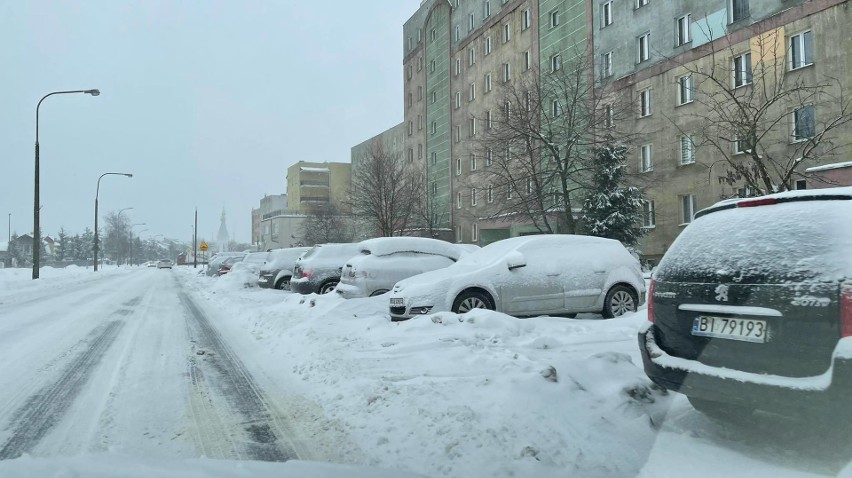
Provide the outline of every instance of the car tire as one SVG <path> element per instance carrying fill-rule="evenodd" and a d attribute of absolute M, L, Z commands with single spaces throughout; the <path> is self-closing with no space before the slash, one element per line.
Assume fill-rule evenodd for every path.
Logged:
<path fill-rule="evenodd" d="M 373 297 L 381 295 L 389 292 L 389 290 L 385 289 L 379 289 L 370 294 L 370 297 Z"/>
<path fill-rule="evenodd" d="M 638 307 L 638 296 L 632 288 L 622 285 L 615 285 L 606 294 L 604 302 L 604 307 L 602 313 L 603 317 L 609 319 L 622 316 L 630 312 L 635 312 Z"/>
<path fill-rule="evenodd" d="M 726 422 L 739 423 L 749 418 L 755 410 L 746 406 L 719 402 L 690 396 L 686 396 L 694 409 L 709 417 L 717 420 Z"/>
<path fill-rule="evenodd" d="M 319 288 L 317 292 L 321 295 L 327 294 L 333 291 L 340 279 L 333 279 L 323 283 Z"/>
<path fill-rule="evenodd" d="M 291 276 L 286 276 L 282 278 L 276 283 L 275 288 L 279 290 L 290 290 L 290 284 Z"/>
<path fill-rule="evenodd" d="M 455 313 L 465 313 L 475 309 L 482 309 L 495 310 L 495 307 L 490 297 L 483 293 L 478 291 L 464 291 L 456 298 L 453 304 L 452 311 Z"/>

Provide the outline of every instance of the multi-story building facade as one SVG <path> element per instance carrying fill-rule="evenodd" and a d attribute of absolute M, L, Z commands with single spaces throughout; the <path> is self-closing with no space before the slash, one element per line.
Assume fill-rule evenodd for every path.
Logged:
<path fill-rule="evenodd" d="M 836 99 L 850 94 L 849 66 L 852 62 L 852 37 L 846 29 L 852 17 L 847 2 L 830 0 L 692 0 L 672 1 L 650 0 L 595 0 L 592 8 L 597 77 L 611 91 L 630 99 L 635 111 L 625 117 L 625 128 L 638 138 L 629 153 L 629 169 L 643 189 L 647 199 L 642 216 L 647 234 L 638 247 L 651 262 L 659 259 L 698 210 L 726 198 L 754 194 L 742 176 L 731 167 L 751 160 L 751 149 L 736 131 L 721 134 L 719 111 L 735 104 L 764 109 L 768 124 L 757 152 L 765 157 L 788 158 L 796 166 L 788 187 L 807 188 L 807 168 L 844 160 L 843 148 L 796 165 L 805 147 L 839 114 L 840 103 Z M 852 128 L 848 125 L 830 131 L 821 141 L 833 141 L 833 146 L 848 145 Z M 780 94 L 783 89 L 828 85 L 824 92 L 802 102 L 803 94 Z"/>
<path fill-rule="evenodd" d="M 288 194 L 268 195 L 261 199 L 259 207 L 252 210 L 253 226 L 253 241 L 259 251 L 265 251 L 273 249 L 298 245 L 298 239 L 301 235 L 301 227 L 306 215 L 288 209 Z M 257 217 L 257 224 L 254 223 Z"/>
<path fill-rule="evenodd" d="M 300 161 L 287 169 L 287 176 L 288 210 L 300 214 L 311 214 L 332 206 L 340 213 L 349 213 L 351 209 L 348 202 L 351 179 L 351 163 L 345 163 L 323 162 L 324 163 Z"/>

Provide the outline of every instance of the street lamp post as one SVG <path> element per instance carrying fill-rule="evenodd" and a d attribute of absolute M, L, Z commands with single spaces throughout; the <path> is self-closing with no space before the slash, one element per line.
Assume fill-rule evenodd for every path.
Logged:
<path fill-rule="evenodd" d="M 130 259 L 130 265 L 132 268 L 133 264 L 133 253 L 132 255 L 133 249 L 133 227 L 137 226 L 146 225 L 146 223 L 138 223 L 130 226 L 130 236 L 129 234 L 130 242 L 130 246 L 129 250 L 130 254 L 129 253 Z"/>
<path fill-rule="evenodd" d="M 129 173 L 123 173 L 110 172 L 102 174 L 99 178 L 97 182 L 95 203 L 94 210 L 95 221 L 94 222 L 94 271 L 98 271 L 98 253 L 99 247 L 98 224 L 98 207 L 99 187 L 100 181 L 104 176 L 111 175 L 121 175 L 132 179 L 133 175 Z"/>
<path fill-rule="evenodd" d="M 33 263 L 32 280 L 39 279 L 40 253 L 40 169 L 39 146 L 39 110 L 42 103 L 45 99 L 51 96 L 61 94 L 71 94 L 82 93 L 97 96 L 101 93 L 98 89 L 89 89 L 87 90 L 80 90 L 58 91 L 50 93 L 41 98 L 37 105 L 36 114 L 36 130 L 35 153 L 34 176 L 34 203 L 33 250 Z"/>

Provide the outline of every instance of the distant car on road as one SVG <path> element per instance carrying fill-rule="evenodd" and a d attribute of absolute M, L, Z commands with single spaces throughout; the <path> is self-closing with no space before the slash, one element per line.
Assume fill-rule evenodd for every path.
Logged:
<path fill-rule="evenodd" d="M 618 241 L 596 237 L 577 235 L 543 235 L 511 238 L 492 243 L 462 258 L 451 266 L 402 280 L 395 285 L 389 299 L 390 313 L 392 320 L 403 320 L 419 315 L 442 311 L 462 313 L 478 308 L 495 310 L 516 316 L 555 315 L 574 315 L 581 312 L 601 313 L 605 318 L 617 317 L 636 310 L 644 299 L 645 289 L 639 261 Z"/>
<path fill-rule="evenodd" d="M 414 237 L 386 237 L 367 240 L 359 244 L 360 254 L 351 258 L 344 267 L 340 282 L 334 291 L 346 299 L 379 295 L 389 292 L 398 281 L 422 273 L 450 266 L 467 252 L 459 245 L 434 239 Z"/>
<path fill-rule="evenodd" d="M 292 292 L 304 294 L 316 293 L 323 294 L 331 292 L 339 282 L 343 267 L 348 260 L 359 253 L 358 243 L 332 243 L 317 245 L 302 255 L 296 262 L 293 277 L 290 283 Z"/>
<path fill-rule="evenodd" d="M 740 420 L 757 409 L 805 418 L 808 411 L 836 410 L 832 406 L 845 407 L 852 390 L 852 215 L 852 187 L 787 192 L 752 198 L 726 200 L 698 212 L 660 261 L 649 286 L 648 321 L 637 336 L 646 374 L 658 385 L 686 395 L 694 408 L 712 417 Z M 846 412 L 840 407 L 832 418 Z"/>
<path fill-rule="evenodd" d="M 303 254 L 312 248 L 310 247 L 294 247 L 292 248 L 277 249 L 269 252 L 266 263 L 261 266 L 257 281 L 260 288 L 273 288 L 281 290 L 290 290 L 290 282 L 297 259 Z"/>
<path fill-rule="evenodd" d="M 170 269 L 174 266 L 173 265 L 172 261 L 167 259 L 162 259 L 157 262 L 157 268 L 160 269 L 166 268 Z"/>

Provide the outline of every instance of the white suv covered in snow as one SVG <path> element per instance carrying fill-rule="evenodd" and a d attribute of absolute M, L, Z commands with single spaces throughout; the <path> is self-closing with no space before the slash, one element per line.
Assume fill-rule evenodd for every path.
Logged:
<path fill-rule="evenodd" d="M 389 299 L 391 316 L 395 321 L 441 311 L 463 313 L 475 308 L 486 308 L 517 316 L 532 316 L 546 314 L 570 315 L 582 312 L 596 312 L 609 319 L 633 311 L 644 301 L 645 287 L 639 263 L 619 241 L 580 235 L 545 235 L 512 238 L 499 241 L 463 257 L 452 266 L 402 280 L 395 285 Z"/>
<path fill-rule="evenodd" d="M 455 263 L 465 252 L 457 245 L 436 239 L 413 237 L 386 237 L 367 240 L 360 243 L 359 248 L 360 254 L 348 260 L 342 272 L 341 279 L 335 290 L 338 294 L 347 299 L 352 298 L 374 296 L 389 292 L 397 281 L 422 273 L 447 267 Z"/>

